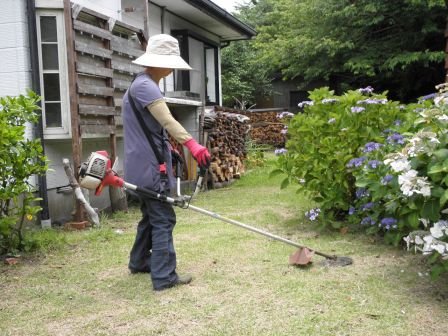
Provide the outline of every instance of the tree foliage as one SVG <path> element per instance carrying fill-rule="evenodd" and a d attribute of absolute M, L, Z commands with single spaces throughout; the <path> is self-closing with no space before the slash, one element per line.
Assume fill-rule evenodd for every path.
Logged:
<path fill-rule="evenodd" d="M 256 95 L 263 95 L 271 93 L 271 78 L 266 68 L 260 64 L 261 55 L 259 55 L 260 51 L 255 48 L 253 39 L 248 41 L 237 41 L 232 43 L 227 47 L 222 50 L 222 74 L 223 96 L 224 105 L 231 106 L 235 106 L 244 109 L 254 104 Z M 263 14 L 272 8 L 266 1 L 261 1 L 255 5 L 242 5 L 238 7 L 239 13 L 235 14 L 242 21 L 252 26 L 255 26 L 263 23 Z"/>
<path fill-rule="evenodd" d="M 240 7 L 241 17 L 255 26 L 259 33 L 255 41 L 257 65 L 272 74 L 280 72 L 285 79 L 299 78 L 303 80 L 304 85 L 315 80 L 327 80 L 330 86 L 339 93 L 350 88 L 372 85 L 380 91 L 389 90 L 391 98 L 408 100 L 430 92 L 437 83 L 443 81 L 443 67 L 445 40 L 444 31 L 447 16 L 445 2 L 441 0 L 284 0 L 259 0 Z"/>

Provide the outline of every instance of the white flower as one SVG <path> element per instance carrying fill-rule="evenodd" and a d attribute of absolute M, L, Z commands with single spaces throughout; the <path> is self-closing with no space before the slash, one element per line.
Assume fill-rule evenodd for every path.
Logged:
<path fill-rule="evenodd" d="M 424 242 L 422 238 L 420 236 L 416 235 L 414 239 L 416 245 L 420 245 L 424 244 Z"/>
<path fill-rule="evenodd" d="M 439 96 L 434 99 L 434 102 L 436 106 L 440 106 L 443 105 L 448 104 L 448 97 L 443 96 Z"/>
<path fill-rule="evenodd" d="M 417 194 L 421 194 L 424 196 L 430 196 L 431 193 L 430 188 L 430 184 L 426 181 L 428 177 L 417 177 L 418 172 L 411 169 L 398 176 L 398 181 L 401 190 L 405 196 L 411 196 L 415 193 Z"/>
<path fill-rule="evenodd" d="M 437 118 L 439 121 L 448 122 L 448 116 L 446 115 L 440 115 L 442 116 L 438 116 Z"/>
<path fill-rule="evenodd" d="M 429 219 L 420 218 L 419 220 L 421 221 L 425 228 L 427 228 L 429 223 L 430 223 Z"/>
<path fill-rule="evenodd" d="M 448 222 L 443 220 L 440 221 L 435 223 L 434 225 L 430 230 L 432 236 L 437 239 L 443 237 L 444 235 L 448 235 Z"/>
<path fill-rule="evenodd" d="M 393 161 L 389 163 L 385 162 L 388 160 L 385 160 L 384 164 L 389 164 L 394 172 L 398 172 L 407 171 L 411 169 L 411 166 L 409 161 L 405 160 L 401 160 Z"/>
<path fill-rule="evenodd" d="M 443 244 L 435 244 L 437 245 L 433 245 L 433 249 L 437 251 L 439 254 L 443 255 L 445 251 L 445 245 Z"/>
<path fill-rule="evenodd" d="M 389 165 L 390 165 L 392 169 L 394 172 L 398 172 L 407 171 L 411 169 L 411 166 L 409 161 L 408 160 L 406 155 L 399 153 L 394 153 L 386 156 L 386 160 L 384 160 L 384 164 Z"/>
<path fill-rule="evenodd" d="M 406 242 L 407 248 L 408 251 L 410 248 L 410 243 L 413 242 L 410 236 L 409 235 L 405 237 L 402 239 Z"/>
<path fill-rule="evenodd" d="M 331 124 L 335 122 L 337 120 L 334 118 L 332 118 L 328 120 L 328 124 Z"/>
<path fill-rule="evenodd" d="M 414 137 L 409 140 L 410 144 L 405 148 L 407 153 L 410 157 L 414 157 L 422 153 L 428 153 L 437 146 L 440 142 L 437 138 L 437 134 L 432 132 L 428 132 L 420 131 Z"/>

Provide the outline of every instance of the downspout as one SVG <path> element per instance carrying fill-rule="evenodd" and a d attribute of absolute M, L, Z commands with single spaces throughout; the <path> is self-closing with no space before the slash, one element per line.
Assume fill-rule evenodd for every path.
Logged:
<path fill-rule="evenodd" d="M 36 15 L 35 0 L 27 0 L 28 20 L 28 31 L 30 51 L 31 79 L 33 91 L 37 93 L 40 97 L 41 94 L 40 79 L 38 57 L 37 36 L 36 21 Z M 46 175 L 40 175 L 36 178 L 38 179 L 38 194 L 40 199 L 41 197 L 40 205 L 42 209 L 40 213 L 41 227 L 51 227 L 51 220 L 49 212 L 47 186 Z M 38 121 L 34 126 L 34 133 L 35 137 L 39 138 L 41 143 L 42 149 L 43 150 L 42 155 L 45 155 L 45 144 L 43 134 L 43 125 L 42 114 L 40 114 Z"/>

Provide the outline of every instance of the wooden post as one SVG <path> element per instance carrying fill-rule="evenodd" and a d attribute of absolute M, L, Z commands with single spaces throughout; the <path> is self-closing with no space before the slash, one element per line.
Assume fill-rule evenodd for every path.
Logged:
<path fill-rule="evenodd" d="M 128 209 L 126 195 L 121 188 L 109 187 L 109 193 L 112 211 L 127 211 Z M 117 143 L 115 130 L 110 133 L 109 138 L 109 143 L 111 152 L 110 157 L 113 165 L 117 158 Z M 114 98 L 113 96 L 109 96 L 106 98 L 107 106 L 115 107 Z M 106 49 L 111 50 L 111 40 L 103 40 L 103 47 Z M 115 126 L 115 118 L 113 114 L 107 117 L 109 125 Z M 114 88 L 113 77 L 109 78 L 106 78 L 106 86 Z M 105 60 L 105 68 L 112 69 L 112 60 L 113 59 L 109 58 Z M 100 24 L 104 29 L 112 30 L 109 22 L 100 22 Z"/>
<path fill-rule="evenodd" d="M 74 33 L 72 19 L 72 13 L 70 0 L 64 0 L 64 17 L 66 37 L 66 45 L 68 72 L 68 83 L 70 106 L 72 140 L 72 154 L 74 166 L 74 170 L 75 178 L 78 179 L 78 168 L 81 164 L 82 152 L 82 143 L 79 124 L 78 103 L 78 97 L 76 89 L 77 77 L 75 64 L 76 60 L 76 55 L 74 49 Z M 77 201 L 76 203 L 75 218 L 76 221 L 84 221 L 84 216 L 81 203 Z"/>

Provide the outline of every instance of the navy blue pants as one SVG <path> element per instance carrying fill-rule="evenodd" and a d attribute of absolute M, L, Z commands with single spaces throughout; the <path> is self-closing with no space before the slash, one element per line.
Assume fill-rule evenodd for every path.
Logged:
<path fill-rule="evenodd" d="M 177 280 L 176 267 L 176 255 L 173 242 L 173 230 L 176 223 L 176 216 L 174 211 L 172 205 L 155 200 L 149 199 L 141 199 L 141 210 L 143 217 L 138 224 L 136 238 L 130 254 L 129 268 L 133 270 L 144 272 L 150 272 L 154 290 L 168 287 Z"/>

